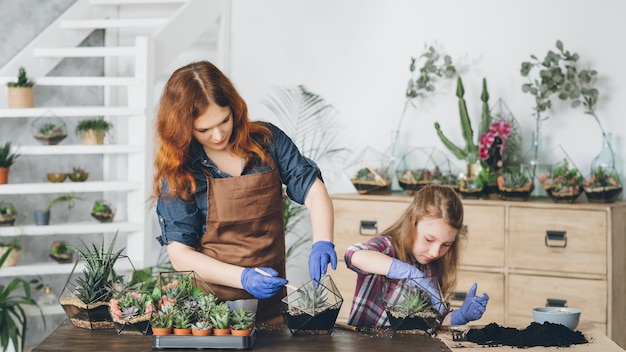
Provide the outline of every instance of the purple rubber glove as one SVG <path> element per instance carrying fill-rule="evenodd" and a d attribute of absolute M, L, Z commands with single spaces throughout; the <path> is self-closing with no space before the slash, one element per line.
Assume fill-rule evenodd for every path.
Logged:
<path fill-rule="evenodd" d="M 388 272 L 387 277 L 393 279 L 398 279 L 407 280 L 412 279 L 411 283 L 416 285 L 415 287 L 425 292 L 429 295 L 432 305 L 441 313 L 443 313 L 445 306 L 442 301 L 440 292 L 429 278 L 420 270 L 414 266 L 400 260 L 393 258 Z"/>
<path fill-rule="evenodd" d="M 318 241 L 313 244 L 311 250 L 308 261 L 308 266 L 311 280 L 312 279 L 319 281 L 321 277 L 327 273 L 327 269 L 329 262 L 332 266 L 333 270 L 335 270 L 337 265 L 337 256 L 334 247 L 335 247 L 333 243 L 328 241 Z"/>
<path fill-rule="evenodd" d="M 451 319 L 450 321 L 451 325 L 464 325 L 471 321 L 480 319 L 485 311 L 489 298 L 485 292 L 482 296 L 476 296 L 477 283 L 474 283 L 469 290 L 460 309 L 452 311 Z"/>
<path fill-rule="evenodd" d="M 252 268 L 245 268 L 241 275 L 241 283 L 244 289 L 258 299 L 266 299 L 275 295 L 284 285 L 288 283 L 288 280 L 278 277 L 277 278 L 278 272 L 271 268 L 259 268 L 273 276 L 266 276 L 257 272 Z"/>

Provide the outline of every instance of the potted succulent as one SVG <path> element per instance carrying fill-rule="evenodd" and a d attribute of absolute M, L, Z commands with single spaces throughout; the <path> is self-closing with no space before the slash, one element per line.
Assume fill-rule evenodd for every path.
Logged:
<path fill-rule="evenodd" d="M 28 317 L 23 306 L 35 306 L 39 311 L 45 327 L 45 319 L 41 308 L 31 294 L 31 284 L 35 284 L 38 280 L 27 281 L 19 277 L 15 277 L 5 286 L 0 283 L 0 322 L 2 322 L 2 327 L 0 330 L 0 349 L 3 351 L 23 351 L 25 342 Z M 0 267 L 4 266 L 5 262 L 12 254 L 13 247 L 0 255 Z"/>
<path fill-rule="evenodd" d="M 174 303 L 162 304 L 159 310 L 153 313 L 150 319 L 151 330 L 153 335 L 157 336 L 161 336 L 170 335 L 172 331 L 174 310 Z"/>
<path fill-rule="evenodd" d="M 86 181 L 89 175 L 89 173 L 85 171 L 82 167 L 72 167 L 72 172 L 68 173 L 68 176 L 72 182 L 82 182 Z"/>
<path fill-rule="evenodd" d="M 74 248 L 65 241 L 54 241 L 50 247 L 49 256 L 56 261 L 61 264 L 65 263 L 69 263 L 73 261 L 75 252 Z"/>
<path fill-rule="evenodd" d="M 252 332 L 253 325 L 255 321 L 256 314 L 242 307 L 237 310 L 231 311 L 230 317 L 230 321 L 231 335 L 236 336 L 249 336 Z"/>
<path fill-rule="evenodd" d="M 67 137 L 67 127 L 64 121 L 57 117 L 52 115 L 47 115 L 38 118 L 31 124 L 32 128 L 32 134 L 34 138 L 44 145 L 56 145 L 58 144 Z"/>
<path fill-rule="evenodd" d="M 497 181 L 500 196 L 502 200 L 527 201 L 534 189 L 534 184 L 532 179 L 522 171 L 516 171 L 512 172 L 507 172 L 502 175 L 498 176 Z"/>
<path fill-rule="evenodd" d="M 197 321 L 191 325 L 191 331 L 193 336 L 208 336 L 212 334 L 213 330 L 213 325 L 211 321 L 203 320 L 199 320 Z"/>
<path fill-rule="evenodd" d="M 27 74 L 24 67 L 19 67 L 17 81 L 7 83 L 8 91 L 8 108 L 30 108 L 34 106 L 33 90 L 34 82 L 27 78 Z"/>
<path fill-rule="evenodd" d="M 115 212 L 112 205 L 106 201 L 102 200 L 96 200 L 93 205 L 91 212 L 92 216 L 102 223 L 111 222 L 115 216 Z"/>
<path fill-rule="evenodd" d="M 6 202 L 0 202 L 0 226 L 11 226 L 14 224 L 17 217 L 17 212 L 13 204 Z"/>
<path fill-rule="evenodd" d="M 72 210 L 75 204 L 75 200 L 83 200 L 72 192 L 67 194 L 56 197 L 49 202 L 47 206 L 44 210 L 34 210 L 35 225 L 48 225 L 49 223 L 51 210 L 54 205 L 63 202 L 67 202 L 68 210 Z"/>
<path fill-rule="evenodd" d="M 10 167 L 14 164 L 15 160 L 21 155 L 16 152 L 11 152 L 11 143 L 7 142 L 3 147 L 0 147 L 0 184 L 7 184 L 8 180 Z"/>
<path fill-rule="evenodd" d="M 441 324 L 449 309 L 448 305 L 444 302 L 441 292 L 436 292 L 437 296 L 432 298 L 427 289 L 423 288 L 416 279 L 402 280 L 390 280 L 385 281 L 383 289 L 386 314 L 393 332 L 400 330 L 410 330 L 417 329 L 425 331 L 430 334 L 434 333 Z"/>
<path fill-rule="evenodd" d="M 583 186 L 584 178 L 577 168 L 571 167 L 567 159 L 565 159 L 561 162 L 556 164 L 552 171 L 539 175 L 539 180 L 546 192 L 555 203 L 574 203 L 583 192 Z"/>
<path fill-rule="evenodd" d="M 230 308 L 226 302 L 221 302 L 216 305 L 211 312 L 210 319 L 214 327 L 213 334 L 217 336 L 230 335 Z"/>
<path fill-rule="evenodd" d="M 319 281 L 315 280 L 310 280 L 283 298 L 283 316 L 292 335 L 308 335 L 331 334 L 342 304 L 343 300 L 342 296 L 329 275 L 325 275 Z"/>
<path fill-rule="evenodd" d="M 83 144 L 94 145 L 100 145 L 104 143 L 104 138 L 107 132 L 108 132 L 113 128 L 113 124 L 103 118 L 99 118 L 95 119 L 87 119 L 79 121 L 75 128 L 76 134 L 82 136 Z"/>
<path fill-rule="evenodd" d="M 193 309 L 189 306 L 179 306 L 174 313 L 173 318 L 173 329 L 174 335 L 191 335 L 191 331 L 192 319 L 194 315 Z"/>
<path fill-rule="evenodd" d="M 88 245 L 83 242 L 84 249 L 76 249 L 79 259 L 76 263 L 66 282 L 60 297 L 59 302 L 74 326 L 92 330 L 113 328 L 115 327 L 108 309 L 109 302 L 113 295 L 112 286 L 114 282 L 119 282 L 121 277 L 115 267 L 118 261 L 125 260 L 133 267 L 128 257 L 122 255 L 124 248 L 116 250 L 115 243 L 117 236 L 117 232 L 109 245 L 105 247 L 104 237 L 99 246 L 95 244 Z M 82 274 L 80 274 L 79 262 L 83 264 Z"/>
<path fill-rule="evenodd" d="M 19 260 L 19 256 L 21 248 L 21 241 L 19 237 L 13 237 L 10 241 L 6 242 L 0 241 L 0 257 L 7 253 L 9 253 L 3 262 L 3 265 L 0 265 L 0 267 L 5 266 L 5 267 L 10 266 L 15 266 Z"/>

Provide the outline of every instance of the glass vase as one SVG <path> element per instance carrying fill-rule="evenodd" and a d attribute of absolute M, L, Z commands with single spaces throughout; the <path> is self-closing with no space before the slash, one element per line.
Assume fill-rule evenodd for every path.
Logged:
<path fill-rule="evenodd" d="M 612 133 L 604 133 L 602 147 L 599 154 L 592 160 L 590 170 L 590 175 L 586 180 L 584 186 L 585 193 L 589 201 L 593 203 L 611 203 L 621 197 L 622 190 L 623 166 L 622 161 L 612 145 Z"/>
<path fill-rule="evenodd" d="M 548 174 L 552 171 L 552 163 L 550 157 L 542 148 L 539 131 L 533 131 L 531 142 L 529 149 L 524 153 L 523 157 L 522 168 L 527 170 L 528 174 L 533 178 L 533 183 L 537 185 L 542 184 L 538 176 Z M 535 187 L 530 197 L 545 197 L 549 196 L 543 187 Z"/>

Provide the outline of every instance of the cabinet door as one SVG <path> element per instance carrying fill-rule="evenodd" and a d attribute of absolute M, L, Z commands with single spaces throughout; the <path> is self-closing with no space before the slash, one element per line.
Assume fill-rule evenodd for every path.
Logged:
<path fill-rule="evenodd" d="M 466 265 L 470 265 L 500 267 L 504 266 L 505 230 L 504 226 L 505 220 L 504 206 L 486 205 L 470 205 L 464 204 L 464 222 L 467 227 L 467 231 L 466 238 L 461 239 L 461 264 Z"/>
<path fill-rule="evenodd" d="M 342 260 L 348 246 L 358 242 L 364 242 L 373 236 L 379 235 L 382 231 L 388 227 L 399 218 L 408 206 L 411 199 L 408 196 L 406 201 L 385 201 L 384 198 L 380 200 L 357 200 L 333 199 L 335 220 L 334 237 L 337 255 Z"/>
<path fill-rule="evenodd" d="M 346 267 L 344 262 L 340 260 L 336 271 L 330 271 L 330 273 L 336 286 L 342 296 L 343 301 L 337 320 L 338 322 L 347 323 L 354 295 L 356 284 L 357 274 Z"/>
<path fill-rule="evenodd" d="M 452 308 L 458 309 L 462 304 L 468 290 L 475 281 L 478 284 L 477 295 L 481 295 L 483 292 L 488 294 L 489 298 L 487 308 L 481 319 L 470 323 L 473 325 L 486 325 L 492 322 L 500 324 L 504 324 L 504 285 L 504 276 L 500 273 L 489 273 L 463 270 L 458 273 L 456 288 L 449 297 L 449 301 Z"/>
<path fill-rule="evenodd" d="M 581 320 L 602 324 L 606 324 L 607 302 L 607 282 L 603 280 L 595 280 L 554 277 L 546 277 L 512 274 L 509 277 L 509 286 L 507 303 L 509 315 L 509 323 L 523 323 L 528 324 L 533 321 L 532 314 L 532 308 L 546 306 L 549 301 L 562 303 L 569 307 L 582 310 Z"/>
<path fill-rule="evenodd" d="M 578 274 L 607 274 L 607 212 L 588 210 L 552 209 L 538 209 L 510 207 L 509 238 L 510 250 L 509 267 L 555 272 L 566 272 Z"/>

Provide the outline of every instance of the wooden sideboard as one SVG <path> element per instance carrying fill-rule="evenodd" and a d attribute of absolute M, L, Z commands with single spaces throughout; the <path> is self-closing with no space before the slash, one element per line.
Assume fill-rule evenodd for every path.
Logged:
<path fill-rule="evenodd" d="M 623 330 L 626 325 L 626 201 L 609 204 L 593 204 L 589 203 L 559 204 L 548 200 L 531 200 L 524 202 L 485 200 L 463 200 L 467 234 L 462 240 L 461 265 L 456 289 L 449 299 L 452 306 L 459 306 L 471 284 L 477 282 L 479 292 L 487 292 L 491 298 L 485 316 L 472 324 L 484 325 L 493 322 L 508 325 L 523 325 L 532 322 L 532 308 L 549 305 L 563 305 L 582 309 L 581 321 L 590 321 L 622 347 L 626 347 L 626 335 Z M 335 210 L 335 239 L 338 256 L 341 261 L 333 275 L 344 300 L 338 321 L 347 322 L 355 287 L 356 275 L 343 264 L 343 255 L 350 244 L 363 241 L 381 232 L 400 216 L 412 198 L 406 194 L 394 194 L 388 195 L 371 195 L 349 194 L 332 196 Z"/>

